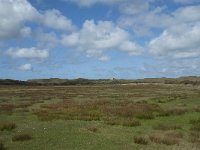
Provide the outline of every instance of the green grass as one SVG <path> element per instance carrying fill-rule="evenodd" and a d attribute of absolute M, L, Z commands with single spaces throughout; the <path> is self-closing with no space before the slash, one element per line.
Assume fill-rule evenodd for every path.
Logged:
<path fill-rule="evenodd" d="M 11 150 L 39 150 L 43 149 L 54 150 L 91 150 L 114 149 L 119 150 L 124 149 L 128 150 L 135 149 L 143 149 L 147 150 L 162 149 L 199 149 L 200 137 L 199 124 L 200 92 L 198 87 L 167 85 L 97 85 L 93 86 L 26 86 L 0 86 L 0 140 L 4 148 Z"/>

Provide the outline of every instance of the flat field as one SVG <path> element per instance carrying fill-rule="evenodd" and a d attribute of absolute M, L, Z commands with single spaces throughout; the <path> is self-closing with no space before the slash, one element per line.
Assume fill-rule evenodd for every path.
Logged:
<path fill-rule="evenodd" d="M 145 84 L 125 84 L 121 85 L 61 86 L 0 86 L 0 150 L 95 150 L 156 150 L 195 150 L 200 149 L 200 87 L 188 85 Z"/>

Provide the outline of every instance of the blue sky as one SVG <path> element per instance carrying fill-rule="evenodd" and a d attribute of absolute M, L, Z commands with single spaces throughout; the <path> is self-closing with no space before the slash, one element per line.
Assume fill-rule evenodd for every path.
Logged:
<path fill-rule="evenodd" d="M 38 78 L 87 78 L 91 79 L 108 78 L 116 78 L 131 79 L 151 77 L 172 77 L 196 75 L 200 75 L 200 60 L 200 0 L 99 0 L 58 0 L 54 1 L 50 0 L 0 0 L 0 78 L 6 79 L 7 78 L 23 80 Z"/>

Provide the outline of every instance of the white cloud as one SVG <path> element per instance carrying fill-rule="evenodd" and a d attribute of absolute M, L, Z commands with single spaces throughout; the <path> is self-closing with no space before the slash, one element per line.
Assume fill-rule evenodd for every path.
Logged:
<path fill-rule="evenodd" d="M 14 58 L 21 58 L 32 59 L 36 59 L 43 60 L 47 58 L 48 58 L 49 54 L 48 50 L 39 50 L 34 47 L 30 48 L 11 48 L 6 51 L 6 54 L 11 57 Z"/>
<path fill-rule="evenodd" d="M 164 7 L 162 8 L 158 7 L 155 9 L 150 11 L 150 10 L 142 12 L 138 14 L 126 15 L 121 16 L 118 21 L 118 23 L 121 28 L 125 28 L 130 29 L 135 33 L 138 35 L 143 36 L 151 35 L 152 31 L 150 30 L 153 28 L 160 28 L 162 29 L 167 27 L 170 26 L 175 23 L 175 21 L 173 17 L 167 14 L 163 13 L 163 12 L 165 8 Z"/>
<path fill-rule="evenodd" d="M 173 27 L 169 29 L 164 31 L 159 37 L 152 39 L 150 43 L 149 44 L 149 49 L 152 54 L 163 56 L 169 56 L 173 58 L 182 58 L 199 57 L 200 55 L 200 22 L 193 24 L 185 24 L 181 26 L 177 27 Z"/>
<path fill-rule="evenodd" d="M 32 65 L 30 64 L 25 64 L 18 67 L 18 69 L 22 71 L 28 71 L 32 70 Z"/>
<path fill-rule="evenodd" d="M 59 30 L 67 31 L 71 31 L 75 30 L 75 26 L 73 25 L 71 20 L 61 14 L 61 12 L 55 9 L 51 9 L 53 10 L 48 10 L 42 15 L 41 20 L 44 25 L 51 28 Z"/>
<path fill-rule="evenodd" d="M 62 44 L 68 47 L 74 47 L 78 50 L 85 52 L 86 52 L 86 56 L 91 57 L 97 58 L 102 57 L 103 52 L 109 50 L 113 49 L 120 50 L 126 52 L 131 55 L 134 55 L 139 53 L 141 49 L 141 47 L 129 40 L 129 33 L 124 30 L 114 25 L 112 22 L 108 21 L 100 21 L 96 23 L 92 20 L 86 20 L 79 32 L 76 32 L 69 35 L 64 35 L 62 39 Z"/>
<path fill-rule="evenodd" d="M 54 48 L 59 42 L 59 40 L 54 32 L 46 33 L 45 34 L 42 30 L 38 30 L 36 36 L 38 42 L 38 46 L 37 47 L 48 49 Z"/>
<path fill-rule="evenodd" d="M 64 35 L 62 39 L 62 44 L 65 44 L 63 45 L 74 47 L 72 46 L 77 46 L 78 42 L 79 42 L 80 34 L 79 32 L 75 32 L 69 35 Z"/>
<path fill-rule="evenodd" d="M 109 61 L 110 59 L 110 57 L 106 56 L 102 56 L 98 59 L 101 61 Z"/>
<path fill-rule="evenodd" d="M 141 53 L 143 50 L 143 48 L 137 44 L 133 42 L 126 40 L 128 41 L 124 41 L 123 44 L 122 42 L 119 48 L 123 51 L 127 52 L 129 55 L 137 55 L 141 54 Z"/>
<path fill-rule="evenodd" d="M 42 13 L 41 13 L 36 9 L 26 0 L 0 0 L 0 39 L 7 39 L 19 37 L 25 37 L 30 36 L 32 28 L 26 25 L 27 22 L 37 23 L 39 27 L 41 25 L 57 30 L 67 31 L 71 31 L 75 30 L 75 26 L 71 23 L 73 22 L 65 16 L 61 14 L 61 12 L 55 9 L 48 10 Z"/>
<path fill-rule="evenodd" d="M 124 15 L 119 18 L 118 23 L 121 28 L 123 28 L 132 29 L 134 33 L 138 34 L 139 35 L 144 36 L 151 35 L 154 31 L 152 30 L 156 28 L 163 29 L 169 28 L 173 26 L 178 26 L 187 23 L 194 23 L 200 21 L 200 5 L 195 5 L 197 6 L 189 6 L 181 7 L 176 10 L 175 11 L 170 13 L 166 13 L 166 7 L 158 7 L 153 10 L 151 10 L 145 11 L 139 14 L 128 15 Z"/>
<path fill-rule="evenodd" d="M 151 2 L 151 0 L 135 0 L 133 1 L 121 1 L 123 2 L 119 4 L 119 8 L 120 12 L 122 12 L 124 14 L 132 15 L 141 13 L 147 11 L 149 8 L 149 2 Z"/>
<path fill-rule="evenodd" d="M 37 16 L 38 15 L 37 10 L 30 5 L 26 0 L 0 0 L 0 39 L 4 39 L 16 37 L 20 35 L 24 36 L 24 34 L 30 33 L 30 29 L 29 29 L 23 24 L 27 21 L 34 20 Z"/>
<path fill-rule="evenodd" d="M 174 21 L 177 20 L 179 24 L 180 23 L 187 22 L 200 21 L 200 5 L 195 5 L 197 6 L 191 6 L 183 7 L 178 9 L 173 13 L 174 17 Z"/>

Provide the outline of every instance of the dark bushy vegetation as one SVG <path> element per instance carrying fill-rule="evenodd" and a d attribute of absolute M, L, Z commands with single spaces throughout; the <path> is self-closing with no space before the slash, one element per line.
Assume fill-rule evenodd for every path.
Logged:
<path fill-rule="evenodd" d="M 49 78 L 51 79 L 34 79 L 26 81 L 15 80 L 7 79 L 4 80 L 0 79 L 0 85 L 83 85 L 102 84 L 118 84 L 135 83 L 135 84 L 142 83 L 155 83 L 174 84 L 187 84 L 196 85 L 200 85 L 200 77 L 194 76 L 187 76 L 189 77 L 171 78 L 147 78 L 135 80 L 131 80 L 115 79 L 102 79 L 94 80 L 81 78 L 69 80 L 70 79 Z"/>
<path fill-rule="evenodd" d="M 0 141 L 0 150 L 6 150 L 6 149 L 2 141 Z"/>
<path fill-rule="evenodd" d="M 134 137 L 134 141 L 136 144 L 147 145 L 148 144 L 148 140 L 144 137 Z"/>
<path fill-rule="evenodd" d="M 153 129 L 158 130 L 174 130 L 181 129 L 183 128 L 179 125 L 172 125 L 162 124 L 158 124 L 154 126 L 153 125 Z"/>
<path fill-rule="evenodd" d="M 27 141 L 32 139 L 32 136 L 29 134 L 17 134 L 12 137 L 12 141 Z"/>
<path fill-rule="evenodd" d="M 16 128 L 16 124 L 15 123 L 5 122 L 0 122 L 0 131 L 4 131 L 5 130 L 10 131 Z"/>
<path fill-rule="evenodd" d="M 159 136 L 153 135 L 149 137 L 151 141 L 158 144 L 173 145 L 180 143 L 179 142 L 179 140 L 177 138 L 165 136 Z"/>

